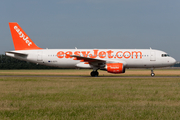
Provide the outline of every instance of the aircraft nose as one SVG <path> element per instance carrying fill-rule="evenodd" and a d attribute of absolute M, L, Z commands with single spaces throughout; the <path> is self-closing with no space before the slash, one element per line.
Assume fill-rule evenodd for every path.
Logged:
<path fill-rule="evenodd" d="M 171 58 L 171 62 L 173 65 L 177 62 L 176 61 L 174 58 Z"/>

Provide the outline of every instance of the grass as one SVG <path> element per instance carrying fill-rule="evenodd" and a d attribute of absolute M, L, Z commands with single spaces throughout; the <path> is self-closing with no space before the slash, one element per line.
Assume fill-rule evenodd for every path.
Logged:
<path fill-rule="evenodd" d="M 90 77 L 46 77 L 0 77 L 0 119 L 38 119 L 42 120 L 47 119 L 67 119 L 71 120 L 80 119 L 101 119 L 126 119 L 130 120 L 135 119 L 168 119 L 180 119 L 180 113 L 179 115 L 180 107 L 180 77 L 156 78 L 157 77 L 149 78 L 137 78 L 139 77 L 134 78 L 118 77 L 119 78 L 99 77 L 94 78 Z"/>

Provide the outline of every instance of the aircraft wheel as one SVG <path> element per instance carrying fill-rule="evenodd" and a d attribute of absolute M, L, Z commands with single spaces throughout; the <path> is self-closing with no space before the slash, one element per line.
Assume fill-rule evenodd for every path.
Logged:
<path fill-rule="evenodd" d="M 99 74 L 98 71 L 95 71 L 95 75 L 97 78 Z"/>
<path fill-rule="evenodd" d="M 100 74 L 96 71 L 92 71 L 91 74 L 92 77 L 95 77 L 96 75 L 96 77 Z"/>
<path fill-rule="evenodd" d="M 95 77 L 95 72 L 93 70 L 91 73 L 92 78 L 93 77 Z"/>
<path fill-rule="evenodd" d="M 155 73 L 151 73 L 151 76 L 154 77 L 155 75 Z"/>
<path fill-rule="evenodd" d="M 151 68 L 151 76 L 154 77 L 155 75 L 154 71 L 153 73 L 153 68 Z"/>

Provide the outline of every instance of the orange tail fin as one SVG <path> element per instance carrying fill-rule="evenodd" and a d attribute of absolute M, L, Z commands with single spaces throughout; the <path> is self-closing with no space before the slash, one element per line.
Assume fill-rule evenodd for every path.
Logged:
<path fill-rule="evenodd" d="M 16 50 L 32 50 L 37 49 L 41 49 L 43 48 L 39 48 L 30 38 L 23 30 L 18 24 L 19 23 L 9 23 L 10 29 L 12 36 L 13 41 L 15 49 Z"/>

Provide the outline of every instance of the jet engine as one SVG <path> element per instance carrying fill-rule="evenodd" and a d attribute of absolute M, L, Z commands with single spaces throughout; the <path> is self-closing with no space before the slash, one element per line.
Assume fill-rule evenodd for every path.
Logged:
<path fill-rule="evenodd" d="M 106 70 L 110 73 L 118 74 L 119 73 L 125 73 L 125 67 L 124 69 L 123 63 L 107 63 L 105 67 Z"/>

